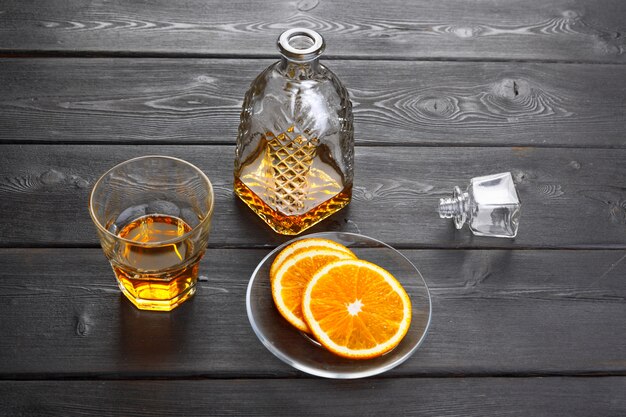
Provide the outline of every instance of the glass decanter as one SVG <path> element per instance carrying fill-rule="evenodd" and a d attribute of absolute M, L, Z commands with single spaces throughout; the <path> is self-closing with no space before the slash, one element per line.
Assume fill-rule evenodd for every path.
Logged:
<path fill-rule="evenodd" d="M 350 202 L 352 192 L 354 147 L 352 107 L 347 90 L 335 75 L 318 61 L 325 46 L 322 36 L 313 30 L 297 28 L 284 31 L 277 40 L 282 59 L 266 68 L 252 83 L 244 99 L 237 141 L 234 174 L 234 192 L 258 215 L 278 233 L 292 235 L 298 234 L 344 207 Z"/>
<path fill-rule="evenodd" d="M 453 218 L 456 229 L 461 229 L 467 221 L 470 229 L 475 235 L 482 236 L 514 238 L 518 231 L 521 204 L 510 172 L 472 178 L 466 192 L 463 192 L 458 186 L 454 188 L 453 197 L 441 199 L 438 211 L 441 218 Z"/>

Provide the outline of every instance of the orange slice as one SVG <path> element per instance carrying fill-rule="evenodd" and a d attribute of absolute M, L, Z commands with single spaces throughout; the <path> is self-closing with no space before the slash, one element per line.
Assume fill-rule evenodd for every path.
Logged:
<path fill-rule="evenodd" d="M 287 321 L 300 330 L 305 332 L 309 332 L 308 327 L 304 321 L 302 314 L 302 302 L 303 292 L 310 280 L 318 269 L 331 262 L 344 259 L 355 259 L 353 254 L 333 249 L 319 249 L 313 248 L 296 254 L 291 256 L 283 262 L 276 272 L 275 278 L 271 282 L 273 299 L 279 311 Z"/>
<path fill-rule="evenodd" d="M 303 315 L 311 332 L 323 346 L 335 354 L 352 359 L 367 359 L 382 355 L 397 346 L 408 331 L 411 320 L 411 301 L 401 285 L 389 272 L 375 264 L 362 260 L 354 259 L 337 261 L 328 264 L 316 272 L 305 289 L 303 299 Z"/>
<path fill-rule="evenodd" d="M 345 246 L 328 239 L 318 238 L 306 238 L 297 241 L 287 246 L 277 255 L 272 264 L 270 270 L 270 279 L 273 280 L 278 269 L 286 259 L 293 255 L 301 252 L 305 250 L 314 248 L 317 249 L 327 248 L 342 251 L 357 257 Z"/>

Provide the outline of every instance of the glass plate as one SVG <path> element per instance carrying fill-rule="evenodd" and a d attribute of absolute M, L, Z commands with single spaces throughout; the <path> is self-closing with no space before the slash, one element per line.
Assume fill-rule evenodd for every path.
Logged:
<path fill-rule="evenodd" d="M 424 339 L 430 322 L 431 312 L 430 294 L 421 274 L 411 262 L 399 252 L 383 242 L 358 234 L 338 232 L 327 232 L 307 235 L 292 240 L 280 246 L 267 255 L 259 264 L 253 273 L 249 282 L 246 299 L 248 317 L 255 333 L 268 350 L 283 361 L 297 369 L 310 374 L 322 377 L 342 379 L 358 378 L 376 375 L 396 367 L 410 357 Z M 412 321 L 407 334 L 396 348 L 384 355 L 373 359 L 361 360 L 346 359 L 332 354 L 308 336 L 291 326 L 280 314 L 274 305 L 269 279 L 269 269 L 276 255 L 287 245 L 297 240 L 314 237 L 329 239 L 349 247 L 359 258 L 373 262 L 388 270 L 401 283 L 411 299 L 412 305 Z"/>

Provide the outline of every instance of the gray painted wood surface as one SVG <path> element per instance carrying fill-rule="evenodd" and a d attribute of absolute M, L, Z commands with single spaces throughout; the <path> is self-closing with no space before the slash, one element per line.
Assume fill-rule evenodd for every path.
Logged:
<path fill-rule="evenodd" d="M 340 61 L 325 62 L 348 86 L 354 106 L 356 143 L 361 144 L 393 145 L 398 144 L 455 146 L 506 146 L 626 148 L 626 86 L 624 82 L 626 67 L 619 65 L 546 64 L 497 62 Z M 0 121 L 0 143 L 105 143 L 188 144 L 235 143 L 242 100 L 251 80 L 263 69 L 276 60 L 196 59 L 50 59 L 11 59 L 0 61 L 0 111 L 5 115 Z"/>
<path fill-rule="evenodd" d="M 386 415 L 457 417 L 494 415 L 521 416 L 583 416 L 596 415 L 601 410 L 607 416 L 621 416 L 626 409 L 626 377 L 570 378 L 498 378 L 372 379 L 356 381 L 272 380 L 245 380 L 135 381 L 73 381 L 0 383 L 0 396 L 7 399 L 4 405 L 5 416 L 39 415 L 85 415 L 164 416 L 178 415 L 193 416 L 221 415 L 236 416 L 288 416 L 313 415 L 338 417 L 359 415 L 376 417 Z"/>
<path fill-rule="evenodd" d="M 175 2 L 68 1 L 26 2 L 8 0 L 0 4 L 0 291 L 0 415 L 250 415 L 626 416 L 626 324 L 626 99 L 626 3 L 618 0 L 504 0 L 384 1 L 273 0 L 261 2 L 186 0 Z M 353 381 L 332 381 L 310 377 L 277 360 L 255 337 L 245 313 L 245 290 L 252 270 L 268 251 L 289 238 L 275 234 L 232 195 L 232 161 L 241 99 L 253 76 L 277 58 L 275 39 L 283 29 L 299 25 L 319 30 L 327 40 L 326 64 L 347 84 L 354 102 L 357 147 L 354 198 L 349 207 L 310 231 L 339 230 L 362 233 L 395 245 L 420 268 L 432 292 L 432 325 L 422 347 L 403 365 L 378 377 Z M 87 212 L 88 192 L 100 174 L 115 164 L 134 156 L 159 153 L 182 157 L 202 168 L 214 182 L 217 200 L 210 247 L 202 263 L 198 295 L 170 314 L 138 312 L 119 293 Z M 514 241 L 477 238 L 435 215 L 436 202 L 473 176 L 511 170 L 523 202 L 520 233 Z"/>
<path fill-rule="evenodd" d="M 401 247 L 521 247 L 626 248 L 626 150 L 583 149 L 420 147 L 360 147 L 356 149 L 354 200 L 348 207 L 309 231 L 339 230 L 362 233 Z M 232 177 L 234 146 L 86 145 L 0 145 L 0 212 L 11 213 L 12 221 L 0 223 L 0 246 L 64 246 L 97 245 L 97 236 L 88 211 L 88 200 L 91 187 L 100 175 L 116 164 L 132 157 L 156 153 L 180 157 L 197 165 L 211 178 L 215 187 L 216 205 L 209 244 L 213 247 L 274 246 L 289 239 L 274 233 L 232 193 Z M 440 219 L 436 211 L 440 198 L 451 195 L 454 185 L 466 187 L 471 177 L 508 170 L 513 173 L 523 205 L 519 234 L 515 240 L 473 237 L 467 228 L 457 232 L 450 220 Z"/>
<path fill-rule="evenodd" d="M 375 2 L 314 0 L 228 1 L 185 0 L 174 3 L 167 0 L 152 1 L 148 4 L 118 1 L 88 2 L 56 0 L 30 4 L 12 0 L 3 2 L 0 17 L 0 49 L 8 53 L 61 53 L 72 54 L 165 55 L 265 56 L 275 54 L 275 42 L 280 32 L 288 28 L 302 26 L 322 31 L 328 43 L 328 55 L 339 57 L 419 59 L 553 60 L 624 63 L 626 6 L 621 0 L 530 0 L 522 2 L 514 0 L 478 0 L 413 1 L 391 0 L 380 4 Z"/>
<path fill-rule="evenodd" d="M 246 312 L 246 290 L 251 273 L 270 249 L 210 249 L 201 263 L 199 290 L 192 300 L 167 315 L 137 311 L 120 293 L 108 263 L 101 250 L 88 249 L 0 249 L 0 261 L 5 271 L 1 277 L 0 330 L 0 378 L 49 378 L 90 376 L 107 378 L 160 377 L 276 377 L 305 376 L 276 358 L 258 341 L 249 324 Z M 626 371 L 626 345 L 621 342 L 626 331 L 626 251 L 568 250 L 549 251 L 521 250 L 405 250 L 404 254 L 419 268 L 431 290 L 433 314 L 430 330 L 421 348 L 406 363 L 382 376 L 418 376 L 571 375 L 584 374 L 623 375 Z"/>

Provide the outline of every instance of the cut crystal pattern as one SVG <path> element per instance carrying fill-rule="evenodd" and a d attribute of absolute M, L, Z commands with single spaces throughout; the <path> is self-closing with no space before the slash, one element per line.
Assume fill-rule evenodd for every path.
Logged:
<path fill-rule="evenodd" d="M 304 206 L 307 195 L 308 181 L 308 176 L 317 146 L 319 142 L 317 138 L 309 139 L 302 135 L 298 135 L 292 139 L 294 129 L 291 127 L 285 132 L 275 135 L 271 132 L 266 132 L 266 138 L 268 146 L 273 182 L 273 186 L 268 191 L 269 202 L 277 209 L 286 214 L 293 214 L 301 211 Z"/>

